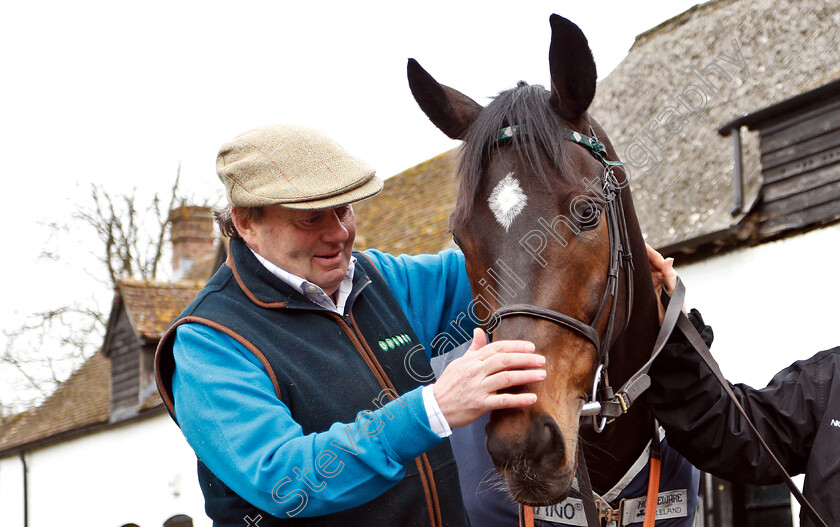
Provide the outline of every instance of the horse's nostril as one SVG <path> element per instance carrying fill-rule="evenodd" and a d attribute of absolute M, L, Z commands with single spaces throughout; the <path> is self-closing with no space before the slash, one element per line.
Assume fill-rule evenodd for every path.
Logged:
<path fill-rule="evenodd" d="M 563 434 L 554 419 L 546 414 L 536 415 L 522 438 L 517 441 L 498 433 L 498 427 L 487 426 L 487 449 L 494 464 L 498 470 L 502 470 L 513 462 L 525 462 L 527 466 L 536 467 L 551 471 L 557 470 L 564 466 L 566 461 L 566 448 Z"/>
<path fill-rule="evenodd" d="M 532 441 L 528 441 L 534 459 L 538 459 L 545 463 L 561 465 L 565 462 L 565 443 L 562 432 L 554 419 L 546 414 L 542 414 L 535 419 L 531 429 L 532 433 L 528 435 L 532 438 Z"/>
<path fill-rule="evenodd" d="M 543 436 L 538 443 L 547 445 L 551 444 L 553 439 L 553 430 L 550 424 L 546 423 L 543 428 L 542 435 Z"/>

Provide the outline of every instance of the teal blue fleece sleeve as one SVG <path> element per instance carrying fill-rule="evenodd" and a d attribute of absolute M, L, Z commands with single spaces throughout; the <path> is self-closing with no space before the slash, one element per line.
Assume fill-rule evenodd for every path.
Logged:
<path fill-rule="evenodd" d="M 183 433 L 197 455 L 213 473 L 252 505 L 281 518 L 320 516 L 358 506 L 378 496 L 401 480 L 405 472 L 404 465 L 442 441 L 429 427 L 420 388 L 410 391 L 379 409 L 359 409 L 361 416 L 351 423 L 335 423 L 326 431 L 306 435 L 276 394 L 271 380 L 259 359 L 233 338 L 213 328 L 197 324 L 186 324 L 178 327 L 174 346 L 175 370 L 173 378 L 173 391 L 176 417 Z"/>
<path fill-rule="evenodd" d="M 473 297 L 467 276 L 462 251 L 445 250 L 437 254 L 393 256 L 374 249 L 364 251 L 386 280 L 425 349 L 428 356 L 435 356 L 446 352 L 472 338 L 472 331 L 478 324 L 469 308 Z"/>

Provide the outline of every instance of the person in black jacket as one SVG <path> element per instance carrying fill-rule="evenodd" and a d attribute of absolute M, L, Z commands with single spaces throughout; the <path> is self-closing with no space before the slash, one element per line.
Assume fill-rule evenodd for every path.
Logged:
<path fill-rule="evenodd" d="M 733 390 L 758 430 L 790 475 L 805 474 L 803 493 L 828 525 L 840 525 L 840 389 L 840 346 L 794 363 L 774 376 L 766 388 L 756 389 L 742 384 L 732 385 Z M 673 336 L 650 370 L 651 386 L 647 393 L 648 404 L 665 429 L 669 443 L 698 468 L 729 481 L 763 485 L 781 483 L 783 478 L 709 368 L 680 333 Z M 670 293 L 674 290 L 677 275 L 673 268 L 673 259 L 664 259 L 657 251 L 647 248 L 655 283 L 660 291 L 663 284 Z M 688 316 L 708 345 L 712 342 L 713 332 L 695 309 Z M 800 523 L 802 527 L 815 525 L 802 513 Z"/>

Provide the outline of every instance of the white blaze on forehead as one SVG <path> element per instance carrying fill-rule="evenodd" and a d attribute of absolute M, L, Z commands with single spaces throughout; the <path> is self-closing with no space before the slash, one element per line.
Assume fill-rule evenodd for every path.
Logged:
<path fill-rule="evenodd" d="M 504 228 L 507 231 L 515 218 L 519 215 L 524 208 L 527 202 L 527 197 L 523 192 L 517 179 L 513 178 L 513 172 L 510 172 L 499 182 L 492 192 L 488 200 L 489 206 L 494 215 L 497 220 Z"/>

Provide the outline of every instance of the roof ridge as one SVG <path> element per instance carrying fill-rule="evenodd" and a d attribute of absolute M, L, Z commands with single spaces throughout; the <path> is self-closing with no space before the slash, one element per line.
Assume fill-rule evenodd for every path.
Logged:
<path fill-rule="evenodd" d="M 743 0 L 710 0 L 706 2 L 694 5 L 681 13 L 670 18 L 637 35 L 627 54 L 650 37 L 667 29 L 675 28 L 680 26 L 687 22 L 690 18 L 694 17 L 696 12 L 721 4 L 726 3 L 738 2 Z"/>
<path fill-rule="evenodd" d="M 203 287 L 206 281 L 198 280 L 182 280 L 174 281 L 153 280 L 130 277 L 123 277 L 118 280 L 117 285 L 117 289 L 121 286 L 134 287 L 159 288 L 194 289 Z"/>

